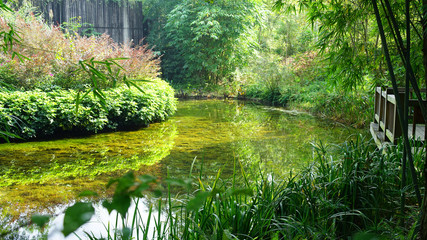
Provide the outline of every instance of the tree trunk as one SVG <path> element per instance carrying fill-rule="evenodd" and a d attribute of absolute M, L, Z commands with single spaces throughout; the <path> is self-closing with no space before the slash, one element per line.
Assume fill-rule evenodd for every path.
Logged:
<path fill-rule="evenodd" d="M 421 214 L 422 214 L 420 222 L 420 239 L 427 239 L 427 200 L 426 196 L 427 186 L 427 151 L 426 153 L 423 173 L 425 184 L 425 193 L 424 195 Z M 427 0 L 423 0 L 423 12 L 422 16 L 423 16 L 422 22 L 423 28 L 423 59 L 424 71 L 425 73 L 424 80 L 427 87 L 427 18 L 426 20 L 427 9 L 424 7 L 427 6 Z M 425 130 L 425 136 L 427 136 L 427 127 Z M 427 125 L 427 119 L 425 119 L 426 121 L 426 127 Z"/>

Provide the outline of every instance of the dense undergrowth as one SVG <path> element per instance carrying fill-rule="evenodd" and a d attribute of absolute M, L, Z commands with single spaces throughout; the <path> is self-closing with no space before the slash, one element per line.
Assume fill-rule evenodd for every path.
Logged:
<path fill-rule="evenodd" d="M 46 92 L 38 90 L 21 92 L 17 91 L 0 93 L 0 122 L 9 126 L 9 132 L 26 140 L 74 134 L 94 133 L 105 130 L 115 130 L 135 128 L 146 126 L 150 123 L 164 120 L 175 112 L 176 106 L 173 89 L 166 83 L 160 80 L 153 80 L 140 85 L 138 88 L 124 86 L 104 91 L 105 99 L 105 104 L 101 104 L 100 100 L 91 94 L 81 100 L 78 108 L 76 108 L 76 92 L 72 90 L 57 90 Z"/>
<path fill-rule="evenodd" d="M 13 27 L 16 34 L 10 51 L 0 52 L 0 137 L 6 140 L 19 138 L 25 140 L 85 134 L 109 130 L 128 129 L 146 126 L 150 123 L 164 120 L 175 112 L 174 90 L 164 81 L 157 79 L 160 68 L 159 58 L 145 45 L 133 47 L 132 43 L 118 44 L 106 35 L 89 37 L 81 36 L 68 28 L 47 25 L 42 18 L 33 14 L 34 9 L 24 1 L 22 7 L 14 11 L 3 11 L 0 20 L 0 31 L 8 32 Z M 65 26 L 72 26 L 71 22 Z"/>
<path fill-rule="evenodd" d="M 372 83 L 368 83 L 363 87 L 359 87 L 351 91 L 333 83 L 325 69 L 325 62 L 316 52 L 311 51 L 303 53 L 297 54 L 284 60 L 280 60 L 267 58 L 266 60 L 257 62 L 257 67 L 252 69 L 251 79 L 240 87 L 247 98 L 253 98 L 262 100 L 267 103 L 277 106 L 283 106 L 308 111 L 317 115 L 345 123 L 357 127 L 364 127 L 370 122 L 372 117 L 370 113 L 373 111 L 373 92 L 370 86 L 375 85 Z"/>
<path fill-rule="evenodd" d="M 401 187 L 401 171 L 400 164 L 402 145 L 388 147 L 385 154 L 371 142 L 362 137 L 338 146 L 325 147 L 321 143 L 314 146 L 314 162 L 300 173 L 281 180 L 259 173 L 255 176 L 246 173 L 236 165 L 232 179 L 221 179 L 221 169 L 213 182 L 206 182 L 200 178 L 191 188 L 191 180 L 169 178 L 164 181 L 168 190 L 168 195 L 150 203 L 148 216 L 135 211 L 127 213 L 132 198 L 141 196 L 141 190 L 155 189 L 159 182 L 152 177 L 147 176 L 135 177 L 132 173 L 111 181 L 109 185 L 116 184 L 115 194 L 111 200 L 105 200 L 103 204 L 109 211 L 117 210 L 119 219 L 112 225 L 105 239 L 130 239 L 134 236 L 138 239 L 409 239 L 413 238 L 418 214 L 412 180 L 408 177 L 407 186 Z M 418 170 L 423 168 L 422 164 L 423 152 L 420 147 L 414 152 L 415 166 Z M 94 214 L 91 202 L 81 202 L 87 205 L 88 211 L 75 211 L 69 214 Z M 185 194 L 178 198 L 173 197 L 170 189 L 180 187 Z M 101 239 L 93 234 L 88 233 L 82 238 Z M 405 197 L 405 209 L 401 208 L 401 194 Z M 66 227 L 65 233 L 69 234 L 76 229 Z M 423 180 L 418 175 L 418 182 Z"/>
<path fill-rule="evenodd" d="M 182 211 L 176 215 L 168 215 L 170 221 L 175 221 L 175 229 L 170 229 L 167 233 L 181 239 L 195 239 L 214 236 L 210 239 L 220 239 L 226 236 L 230 239 L 252 239 L 261 238 L 284 239 L 344 239 L 359 234 L 374 233 L 378 238 L 393 239 L 408 236 L 408 232 L 417 216 L 416 208 L 411 208 L 416 202 L 412 187 L 405 188 L 407 206 L 404 214 L 400 210 L 400 172 L 401 146 L 388 149 L 388 153 L 384 155 L 369 141 L 359 137 L 357 140 L 348 142 L 338 147 L 332 157 L 332 151 L 326 149 L 320 144 L 315 147 L 315 158 L 313 164 L 300 173 L 285 180 L 272 179 L 266 176 L 259 176 L 255 182 L 250 182 L 243 176 L 246 181 L 244 185 L 238 185 L 232 180 L 217 179 L 212 185 L 206 186 L 201 184 L 193 199 L 187 205 L 202 197 L 202 203 L 196 211 Z M 421 151 L 416 153 L 416 167 L 421 170 L 422 156 Z M 406 223 L 404 228 L 399 227 L 402 222 Z"/>

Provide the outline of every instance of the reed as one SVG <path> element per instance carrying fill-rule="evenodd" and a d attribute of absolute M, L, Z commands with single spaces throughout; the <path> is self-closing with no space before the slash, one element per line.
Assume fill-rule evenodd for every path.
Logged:
<path fill-rule="evenodd" d="M 211 183 L 203 182 L 199 176 L 189 176 L 197 180 L 192 183 L 187 180 L 167 179 L 167 197 L 158 198 L 155 206 L 150 204 L 148 218 L 140 213 L 137 207 L 132 214 L 118 214 L 115 225 L 106 227 L 108 235 L 102 239 L 375 239 L 409 239 L 414 237 L 418 210 L 414 193 L 411 187 L 411 180 L 407 179 L 409 185 L 401 190 L 400 165 L 402 146 L 388 147 L 384 155 L 371 141 L 360 136 L 339 146 L 327 147 L 320 143 L 313 145 L 314 157 L 313 163 L 297 175 L 290 174 L 287 179 L 276 179 L 260 171 L 254 180 L 250 180 L 242 167 L 236 162 L 233 176 L 229 179 L 221 179 L 221 169 Z M 116 194 L 125 194 L 125 198 L 136 196 L 136 189 L 149 189 L 147 184 L 154 182 L 153 178 L 133 178 L 128 176 L 127 190 L 123 191 L 122 180 L 115 180 L 118 184 Z M 416 160 L 415 165 L 418 170 L 422 169 L 422 147 L 415 151 Z M 405 192 L 406 199 L 405 212 L 401 213 L 400 202 L 402 192 Z M 183 189 L 184 194 L 178 198 L 173 195 L 171 190 L 177 187 Z M 90 234 L 81 238 L 100 239 Z M 116 195 L 112 199 L 119 199 Z M 137 203 L 138 199 L 132 198 Z"/>

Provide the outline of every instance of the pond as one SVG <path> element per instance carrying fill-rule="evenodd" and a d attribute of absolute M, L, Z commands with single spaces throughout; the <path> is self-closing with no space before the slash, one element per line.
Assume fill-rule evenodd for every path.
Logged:
<path fill-rule="evenodd" d="M 93 190 L 100 194 L 99 198 L 103 198 L 111 194 L 111 190 L 106 190 L 105 186 L 109 179 L 120 176 L 129 171 L 133 171 L 137 174 L 150 174 L 162 179 L 168 175 L 176 177 L 188 177 L 193 165 L 192 175 L 199 175 L 203 178 L 213 178 L 222 168 L 222 178 L 232 176 L 234 163 L 239 160 L 248 172 L 261 170 L 265 173 L 278 177 L 285 176 L 291 172 L 295 173 L 311 162 L 313 151 L 310 143 L 321 140 L 325 144 L 341 143 L 347 140 L 349 136 L 366 132 L 314 117 L 309 114 L 256 105 L 246 102 L 215 100 L 192 101 L 179 101 L 177 113 L 166 122 L 152 124 L 147 128 L 131 131 L 96 134 L 88 137 L 64 139 L 49 141 L 4 144 L 0 145 L 0 202 L 3 212 L 15 217 L 21 216 L 25 213 L 55 211 L 56 206 L 72 201 L 82 190 Z"/>

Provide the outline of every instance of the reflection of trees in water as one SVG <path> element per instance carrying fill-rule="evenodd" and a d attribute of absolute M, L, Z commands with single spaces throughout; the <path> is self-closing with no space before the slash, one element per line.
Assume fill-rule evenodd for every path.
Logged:
<path fill-rule="evenodd" d="M 176 119 L 179 123 L 179 136 L 176 140 L 176 144 L 170 156 L 163 161 L 172 175 L 187 177 L 195 157 L 197 158 L 193 170 L 193 175 L 198 176 L 202 170 L 202 177 L 215 176 L 219 169 L 223 169 L 222 176 L 225 178 L 233 174 L 234 160 L 241 161 L 246 169 L 253 169 L 257 171 L 261 169 L 274 169 L 281 173 L 300 168 L 306 160 L 302 164 L 301 159 L 310 154 L 310 149 L 300 138 L 301 133 L 306 133 L 306 129 L 302 129 L 297 125 L 306 124 L 313 124 L 316 120 L 310 116 L 294 116 L 281 112 L 242 102 L 228 101 L 221 102 L 217 101 L 194 102 L 181 102 Z M 299 155 L 303 146 L 309 152 Z M 293 139 L 285 139 L 289 135 Z M 166 168 L 163 173 L 166 174 Z"/>
<path fill-rule="evenodd" d="M 157 163 L 168 155 L 173 147 L 177 131 L 176 125 L 170 121 L 164 123 L 154 124 L 148 128 L 137 131 L 102 134 L 86 138 L 62 140 L 46 142 L 3 145 L 0 151 L 4 154 L 0 156 L 1 162 L 0 178 L 3 185 L 12 185 L 2 187 L 2 195 L 0 203 L 12 216 L 18 216 L 24 212 L 33 211 L 38 212 L 45 211 L 52 206 L 64 203 L 77 197 L 79 193 L 85 190 L 95 191 L 100 195 L 96 198 L 102 199 L 111 194 L 111 190 L 106 190 L 105 186 L 111 178 L 118 177 L 131 170 L 137 175 L 148 174 L 156 176 L 160 176 L 162 166 Z M 52 154 L 55 154 L 55 158 L 51 159 Z"/>
<path fill-rule="evenodd" d="M 93 178 L 102 174 L 111 172 L 120 171 L 139 170 L 142 166 L 154 164 L 169 155 L 170 151 L 173 147 L 175 137 L 177 132 L 176 125 L 168 122 L 160 124 L 151 128 L 132 132 L 122 132 L 103 134 L 87 138 L 54 141 L 48 142 L 16 144 L 10 145 L 10 149 L 6 146 L 2 146 L 2 153 L 3 151 L 1 170 L 1 181 L 3 185 L 38 182 L 42 183 L 50 181 L 58 181 L 61 179 L 82 177 L 89 178 Z"/>
<path fill-rule="evenodd" d="M 153 124 L 148 128 L 138 131 L 101 134 L 87 138 L 73 139 L 44 142 L 4 145 L 0 146 L 0 173 L 3 184 L 15 184 L 13 192 L 11 187 L 1 189 L 8 197 L 2 198 L 0 203 L 18 201 L 25 205 L 50 205 L 63 202 L 67 199 L 73 199 L 81 190 L 90 189 L 100 192 L 111 177 L 118 177 L 130 170 L 135 170 L 137 174 L 148 174 L 163 178 L 169 176 L 180 178 L 188 178 L 194 158 L 197 157 L 192 174 L 198 178 L 200 174 L 203 180 L 214 178 L 220 168 L 222 170 L 221 178 L 229 178 L 233 176 L 234 163 L 236 163 L 237 174 L 241 176 L 239 160 L 248 174 L 259 173 L 259 169 L 282 177 L 292 171 L 296 173 L 301 167 L 311 161 L 311 149 L 310 142 L 317 138 L 323 139 L 323 143 L 344 141 L 341 135 L 343 130 L 323 126 L 314 118 L 308 115 L 294 115 L 271 109 L 244 103 L 217 101 L 191 101 L 180 102 L 176 116 L 168 122 Z M 43 182 L 43 184 L 23 185 L 23 183 Z M 104 197 L 109 193 L 103 193 L 100 198 Z M 348 130 L 344 136 L 350 135 Z"/>

